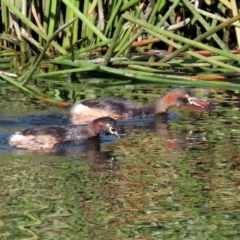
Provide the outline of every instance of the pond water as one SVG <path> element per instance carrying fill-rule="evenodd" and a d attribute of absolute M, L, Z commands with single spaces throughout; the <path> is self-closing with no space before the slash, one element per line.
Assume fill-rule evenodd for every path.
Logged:
<path fill-rule="evenodd" d="M 240 146 L 240 113 L 239 108 L 240 92 L 211 89 L 194 89 L 198 96 L 203 97 L 215 103 L 216 109 L 211 112 L 204 112 L 193 109 L 171 109 L 169 115 L 119 122 L 120 140 L 105 137 L 101 138 L 102 144 L 84 144 L 79 147 L 67 148 L 58 152 L 29 152 L 21 150 L 14 150 L 9 147 L 7 140 L 12 133 L 35 125 L 52 124 L 67 124 L 67 110 L 25 98 L 20 94 L 2 94 L 0 105 L 0 176 L 1 180 L 0 191 L 1 198 L 0 207 L 0 239 L 240 239 Z M 166 91 L 166 87 L 152 86 L 141 86 L 142 95 L 127 95 L 133 101 L 146 103 L 147 99 L 143 93 L 159 95 Z"/>

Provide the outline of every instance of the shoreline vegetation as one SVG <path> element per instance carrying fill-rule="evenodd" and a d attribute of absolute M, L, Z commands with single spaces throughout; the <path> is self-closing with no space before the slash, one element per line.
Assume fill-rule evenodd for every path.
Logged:
<path fill-rule="evenodd" d="M 18 0 L 12 1 L 2 0 L 0 4 L 0 79 L 2 83 L 12 85 L 30 95 L 45 101 L 58 104 L 63 107 L 68 107 L 68 103 L 60 102 L 49 95 L 47 89 L 42 90 L 38 83 L 51 84 L 51 79 L 59 79 L 59 84 L 67 83 L 76 88 L 76 84 L 81 83 L 81 77 L 93 74 L 97 75 L 100 81 L 116 75 L 118 83 L 120 78 L 134 82 L 142 82 L 199 87 L 212 87 L 235 90 L 240 90 L 239 78 L 240 74 L 240 13 L 239 15 L 240 5 L 237 0 L 197 0 L 193 1 L 185 0 L 151 0 L 147 1 L 129 0 L 88 0 L 84 1 L 74 0 L 52 0 L 34 1 Z"/>

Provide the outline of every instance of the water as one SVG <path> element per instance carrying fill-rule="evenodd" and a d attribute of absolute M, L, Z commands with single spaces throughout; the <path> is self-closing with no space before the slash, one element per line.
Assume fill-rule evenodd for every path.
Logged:
<path fill-rule="evenodd" d="M 172 109 L 170 115 L 131 120 L 119 123 L 120 140 L 104 137 L 101 144 L 84 144 L 79 147 L 67 148 L 58 152 L 38 153 L 10 149 L 7 140 L 11 133 L 32 126 L 42 124 L 67 124 L 67 111 L 51 106 L 32 101 L 26 103 L 26 99 L 20 102 L 18 97 L 11 100 L 11 109 L 7 97 L 1 101 L 0 124 L 0 177 L 1 181 L 0 190 L 1 197 L 0 208 L 0 239 L 240 239 L 240 229 L 239 209 L 240 193 L 240 152 L 239 141 L 240 126 L 239 93 L 230 91 L 205 90 L 197 89 L 198 95 L 205 96 L 217 105 L 216 109 L 209 113 L 194 110 Z M 157 94 L 166 90 L 154 88 Z M 140 98 L 136 101 L 146 101 Z"/>

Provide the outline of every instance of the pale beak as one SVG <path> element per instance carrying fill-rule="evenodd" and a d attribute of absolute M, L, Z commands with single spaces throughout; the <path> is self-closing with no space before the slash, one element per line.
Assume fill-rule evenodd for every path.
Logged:
<path fill-rule="evenodd" d="M 199 107 L 206 110 L 213 110 L 215 107 L 211 104 L 212 103 L 205 100 L 195 97 L 189 97 L 188 100 L 189 104 Z"/>
<path fill-rule="evenodd" d="M 113 134 L 114 135 L 118 138 L 120 138 L 120 137 L 117 131 L 114 131 Z"/>

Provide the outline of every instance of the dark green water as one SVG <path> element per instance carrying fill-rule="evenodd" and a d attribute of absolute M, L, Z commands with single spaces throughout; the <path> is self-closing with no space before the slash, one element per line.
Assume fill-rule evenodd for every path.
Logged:
<path fill-rule="evenodd" d="M 57 153 L 34 153 L 9 149 L 6 138 L 15 131 L 41 124 L 66 124 L 67 111 L 45 104 L 27 100 L 20 95 L 1 95 L 0 128 L 0 196 L 0 239 L 140 239 L 240 239 L 240 146 L 240 129 L 239 92 L 224 92 L 211 89 L 206 90 L 196 89 L 197 95 L 206 97 L 217 105 L 216 109 L 209 113 L 190 110 L 172 109 L 168 120 L 161 118 L 129 121 L 120 123 L 119 127 L 122 138 L 118 141 L 103 139 L 101 146 L 84 146 Z M 156 96 L 166 89 L 146 86 L 143 92 L 151 94 L 153 89 Z M 129 95 L 134 101 L 146 102 L 142 95 Z"/>

